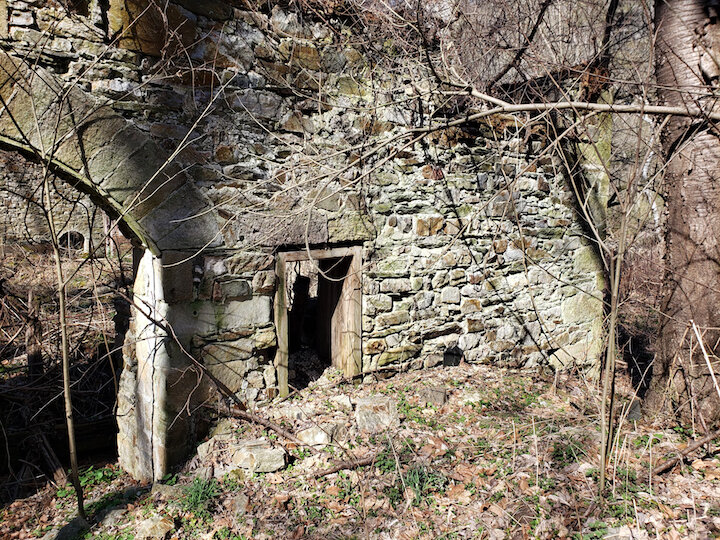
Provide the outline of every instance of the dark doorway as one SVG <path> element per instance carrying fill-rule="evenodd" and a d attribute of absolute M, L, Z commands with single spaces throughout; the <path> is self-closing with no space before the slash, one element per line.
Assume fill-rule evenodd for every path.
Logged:
<path fill-rule="evenodd" d="M 284 253 L 278 254 L 277 269 L 279 284 L 276 296 L 276 321 L 279 345 L 276 360 L 280 393 L 286 392 L 288 387 L 303 388 L 321 376 L 326 368 L 333 366 L 342 370 L 347 376 L 360 372 L 360 333 L 361 323 L 360 248 L 336 248 L 334 249 Z"/>

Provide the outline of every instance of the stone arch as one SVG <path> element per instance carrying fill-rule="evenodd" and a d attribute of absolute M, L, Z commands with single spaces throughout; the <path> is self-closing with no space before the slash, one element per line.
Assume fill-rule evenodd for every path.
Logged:
<path fill-rule="evenodd" d="M 91 197 L 95 203 L 124 224 L 124 229 L 147 249 L 138 266 L 134 290 L 133 322 L 126 338 L 130 340 L 118 396 L 118 451 L 121 465 L 139 480 L 159 479 L 180 459 L 191 442 L 187 436 L 191 419 L 178 415 L 193 388 L 192 384 L 180 384 L 179 374 L 186 372 L 188 358 L 174 343 L 168 331 L 176 305 L 169 305 L 166 294 L 173 286 L 192 289 L 192 279 L 183 282 L 184 273 L 173 264 L 165 265 L 167 259 L 188 261 L 205 249 L 222 247 L 214 207 L 195 185 L 189 174 L 141 130 L 118 114 L 106 103 L 39 67 L 29 65 L 19 58 L 0 51 L 0 145 L 27 155 L 48 166 L 51 172 Z"/>
<path fill-rule="evenodd" d="M 39 67 L 29 65 L 19 58 L 0 51 L 0 144 L 32 156 L 48 165 L 52 172 L 90 195 L 97 204 L 112 215 L 120 217 L 128 229 L 155 257 L 165 250 L 201 250 L 209 246 L 217 247 L 222 243 L 212 205 L 196 187 L 187 172 L 142 131 L 118 114 L 107 104 Z"/>

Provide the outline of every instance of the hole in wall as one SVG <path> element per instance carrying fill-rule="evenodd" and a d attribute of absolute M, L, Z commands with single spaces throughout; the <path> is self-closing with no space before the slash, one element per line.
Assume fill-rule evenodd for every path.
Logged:
<path fill-rule="evenodd" d="M 58 239 L 58 243 L 61 249 L 65 250 L 69 252 L 74 251 L 81 251 L 84 247 L 85 239 L 83 235 L 76 231 L 67 231 L 61 235 Z"/>

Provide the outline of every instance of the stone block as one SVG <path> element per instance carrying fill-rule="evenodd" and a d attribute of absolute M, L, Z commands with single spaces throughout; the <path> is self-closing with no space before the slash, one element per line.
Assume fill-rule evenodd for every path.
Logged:
<path fill-rule="evenodd" d="M 418 390 L 418 394 L 421 402 L 427 405 L 435 405 L 439 407 L 443 405 L 447 399 L 447 390 L 442 387 L 433 386 L 431 387 L 423 387 Z"/>
<path fill-rule="evenodd" d="M 480 312 L 483 308 L 481 300 L 476 298 L 466 298 L 462 300 L 461 307 L 461 313 L 465 314 L 472 313 Z"/>
<path fill-rule="evenodd" d="M 383 294 L 379 294 L 377 295 L 367 295 L 363 297 L 363 301 L 364 300 L 367 306 L 378 312 L 386 312 L 391 310 L 393 304 L 392 299 L 389 295 Z"/>
<path fill-rule="evenodd" d="M 321 447 L 330 444 L 335 427 L 334 425 L 326 424 L 321 425 L 317 425 L 297 432 L 296 436 L 302 442 L 310 446 L 319 446 Z"/>
<path fill-rule="evenodd" d="M 601 299 L 583 292 L 579 292 L 566 300 L 562 304 L 562 320 L 567 324 L 572 324 L 588 322 L 598 317 L 603 317 L 603 307 Z"/>
<path fill-rule="evenodd" d="M 274 292 L 275 288 L 276 275 L 274 271 L 258 271 L 253 277 L 252 282 L 253 292 L 257 294 L 266 294 Z"/>
<path fill-rule="evenodd" d="M 412 288 L 410 280 L 406 278 L 389 278 L 381 281 L 380 286 L 380 291 L 390 293 L 399 293 L 410 292 Z"/>
<path fill-rule="evenodd" d="M 254 345 L 256 350 L 262 350 L 267 349 L 273 347 L 277 345 L 276 335 L 274 327 L 269 328 L 264 328 L 257 331 L 254 335 Z"/>
<path fill-rule="evenodd" d="M 242 441 L 231 447 L 230 462 L 235 466 L 254 472 L 273 472 L 281 469 L 285 467 L 286 454 L 284 450 L 280 448 L 273 448 L 268 441 L 261 439 Z"/>
<path fill-rule="evenodd" d="M 162 254 L 162 283 L 164 296 L 164 300 L 170 304 L 182 302 L 187 302 L 193 300 L 193 268 L 195 264 L 195 260 L 194 253 L 171 251 L 167 251 Z"/>
<path fill-rule="evenodd" d="M 224 307 L 218 321 L 218 327 L 224 329 L 232 330 L 232 329 L 263 325 L 272 322 L 271 315 L 271 298 L 268 296 L 254 296 L 252 299 L 244 301 L 229 301 Z"/>
<path fill-rule="evenodd" d="M 356 400 L 355 420 L 360 431 L 371 433 L 375 433 L 391 429 L 396 429 L 399 425 L 399 421 L 396 404 L 393 399 L 384 397 L 377 396 L 375 397 L 363 398 Z"/>
<path fill-rule="evenodd" d="M 369 339 L 363 341 L 363 354 L 377 354 L 383 352 L 386 348 L 386 343 L 384 339 Z"/>
<path fill-rule="evenodd" d="M 8 38 L 8 17 L 7 0 L 0 0 L 0 38 Z"/>
<path fill-rule="evenodd" d="M 387 350 L 380 354 L 377 363 L 379 367 L 390 364 L 407 360 L 415 356 L 421 349 L 421 345 L 410 344 Z"/>
<path fill-rule="evenodd" d="M 328 236 L 331 242 L 343 242 L 369 240 L 373 239 L 376 234 L 372 224 L 366 216 L 358 212 L 350 212 L 346 211 L 341 213 L 339 217 L 336 217 L 328 221 Z"/>
<path fill-rule="evenodd" d="M 441 293 L 441 302 L 445 303 L 454 304 L 459 304 L 461 299 L 460 292 L 459 288 L 455 287 L 448 287 L 443 289 Z"/>
<path fill-rule="evenodd" d="M 260 119 L 267 119 L 278 120 L 285 115 L 287 108 L 282 98 L 276 93 L 263 90 L 248 89 L 241 92 L 237 92 L 231 101 L 231 105 L 233 109 L 239 112 L 245 112 Z"/>
<path fill-rule="evenodd" d="M 217 294 L 213 293 L 213 299 L 217 301 L 236 300 L 246 300 L 252 297 L 252 288 L 249 281 L 242 279 L 235 279 L 231 280 L 224 280 L 215 282 L 215 287 Z"/>
<path fill-rule="evenodd" d="M 483 332 L 485 329 L 485 327 L 483 319 L 477 318 L 467 318 L 467 332 Z"/>
<path fill-rule="evenodd" d="M 174 528 L 174 522 L 170 517 L 162 515 L 156 514 L 147 518 L 139 523 L 134 537 L 139 540 L 152 540 L 160 538 L 165 538 Z"/>
<path fill-rule="evenodd" d="M 409 311 L 394 311 L 392 312 L 383 314 L 377 317 L 377 323 L 382 327 L 389 327 L 394 326 L 408 322 L 410 320 Z"/>
<path fill-rule="evenodd" d="M 602 263 L 599 259 L 595 250 L 592 246 L 584 246 L 575 252 L 573 267 L 576 272 L 582 273 L 599 272 L 603 271 Z"/>
<path fill-rule="evenodd" d="M 285 39 L 280 44 L 279 51 L 291 65 L 294 65 L 314 71 L 321 70 L 321 58 L 318 50 L 313 45 L 304 43 L 289 39 Z"/>
<path fill-rule="evenodd" d="M 156 4 L 146 0 L 110 0 L 107 15 L 109 28 L 111 35 L 120 35 L 119 46 L 131 50 L 154 56 L 160 56 L 164 49 L 171 52 L 180 47 L 188 47 L 194 42 L 196 29 L 194 22 L 187 17 L 183 11 L 173 4 Z"/>
<path fill-rule="evenodd" d="M 445 220 L 441 217 L 433 217 L 417 218 L 416 227 L 416 234 L 419 236 L 432 236 L 438 234 L 441 230 Z"/>

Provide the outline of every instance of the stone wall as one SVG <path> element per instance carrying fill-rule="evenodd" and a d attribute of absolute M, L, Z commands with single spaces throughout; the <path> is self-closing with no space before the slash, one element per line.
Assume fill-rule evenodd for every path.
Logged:
<path fill-rule="evenodd" d="M 412 93 L 406 77 L 378 77 L 349 36 L 337 37 L 326 25 L 305 22 L 274 7 L 270 13 L 248 13 L 221 3 L 170 3 L 167 20 L 145 15 L 131 32 L 114 40 L 144 3 L 113 1 L 107 12 L 91 1 L 86 16 L 39 2 L 9 2 L 9 47 L 34 57 L 65 80 L 106 99 L 168 151 L 179 150 L 179 160 L 190 169 L 195 182 L 218 208 L 224 247 L 216 254 L 206 251 L 192 267 L 201 285 L 176 297 L 184 311 L 178 315 L 179 334 L 190 336 L 194 350 L 231 364 L 227 378 L 252 400 L 274 385 L 272 307 L 274 250 L 309 245 L 361 244 L 364 250 L 363 307 L 363 368 L 371 369 L 396 361 L 418 367 L 438 364 L 447 352 L 459 349 L 467 360 L 526 366 L 542 363 L 591 365 L 597 358 L 602 320 L 600 267 L 574 218 L 568 187 L 539 140 L 530 141 L 508 120 L 440 131 L 377 166 L 381 153 L 364 162 L 348 146 L 388 139 L 418 120 L 414 104 L 396 99 Z M 193 270 L 182 267 L 189 281 Z"/>
<path fill-rule="evenodd" d="M 601 346 L 603 277 L 599 263 L 576 218 L 571 193 L 541 132 L 526 130 L 512 118 L 494 117 L 457 127 L 447 126 L 442 104 L 427 96 L 434 86 L 425 66 L 409 60 L 405 69 L 394 73 L 373 58 L 373 46 L 337 19 L 324 23 L 273 7 L 255 12 L 242 11 L 233 2 L 178 0 L 163 11 L 144 0 L 95 2 L 73 13 L 51 2 L 7 1 L 8 27 L 5 48 L 44 67 L 64 84 L 86 92 L 127 119 L 172 160 L 213 207 L 196 212 L 202 220 L 216 219 L 218 235 L 205 244 L 155 249 L 156 260 L 145 263 L 162 287 L 162 294 L 143 292 L 173 330 L 162 330 L 163 361 L 130 346 L 123 381 L 121 435 L 129 452 L 137 443 L 144 415 L 168 419 L 182 415 L 186 404 L 209 396 L 208 385 L 176 384 L 190 371 L 189 352 L 250 405 L 273 397 L 278 384 L 275 359 L 278 341 L 273 310 L 276 254 L 281 251 L 348 246 L 362 246 L 362 370 L 367 371 L 393 363 L 405 368 L 420 368 L 460 360 L 516 366 L 596 367 Z M 161 201 L 153 220 L 194 223 L 193 209 L 184 208 L 182 196 Z M 161 362 L 164 383 L 143 378 L 141 365 Z M 158 475 L 166 457 L 153 454 L 157 469 L 125 464 L 140 476 Z M 137 307 L 134 336 L 141 337 L 153 318 Z M 151 415 L 132 398 L 147 385 L 152 398 Z M 428 136 L 411 139 L 409 129 L 429 128 Z M 113 152 L 114 136 L 99 152 Z M 153 177 L 155 170 L 141 171 L 135 162 L 135 172 Z M 101 162 L 89 155 L 90 166 Z"/>
<path fill-rule="evenodd" d="M 43 170 L 41 166 L 26 159 L 17 153 L 0 150 L 0 195 L 3 211 L 0 217 L 0 241 L 4 244 L 41 245 L 51 241 L 47 218 L 44 211 L 47 206 L 43 186 Z M 83 241 L 79 251 L 86 253 L 94 253 L 100 248 L 100 255 L 104 254 L 103 248 L 106 235 L 105 228 L 109 226 L 109 220 L 92 202 L 89 198 L 66 184 L 51 174 L 50 183 L 52 211 L 60 239 L 66 238 L 67 233 L 77 232 L 81 234 Z"/>

